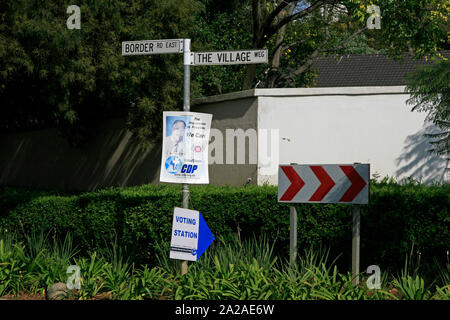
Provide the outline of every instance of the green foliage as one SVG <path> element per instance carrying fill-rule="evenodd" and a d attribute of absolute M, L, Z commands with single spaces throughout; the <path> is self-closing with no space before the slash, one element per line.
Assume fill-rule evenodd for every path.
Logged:
<path fill-rule="evenodd" d="M 418 276 L 412 277 L 408 275 L 404 275 L 398 279 L 394 279 L 394 284 L 400 291 L 405 299 L 412 300 L 424 300 L 429 299 L 430 295 L 429 291 L 425 287 L 424 280 Z"/>
<path fill-rule="evenodd" d="M 106 275 L 108 280 L 109 285 L 115 285 L 111 281 L 108 265 L 103 257 L 97 257 L 97 253 L 93 252 L 89 258 L 85 258 L 75 259 L 75 264 L 80 267 L 81 281 L 81 288 L 79 291 L 79 295 L 82 300 L 95 296 L 99 293 L 105 284 L 103 280 L 102 273 L 106 270 Z"/>
<path fill-rule="evenodd" d="M 8 201 L 6 209 L 0 208 L 4 213 L 0 223 L 0 229 L 17 232 L 21 239 L 32 234 L 42 232 L 48 233 L 56 239 L 63 239 L 68 232 L 73 236 L 73 243 L 82 254 L 88 251 L 98 251 L 104 255 L 111 256 L 106 249 L 111 241 L 117 241 L 127 255 L 133 256 L 136 262 L 144 262 L 154 266 L 157 262 L 155 253 L 167 250 L 158 244 L 170 240 L 173 208 L 181 205 L 181 187 L 177 185 L 131 187 L 133 188 L 113 188 L 67 196 L 43 194 L 12 207 Z M 362 256 L 362 265 L 376 264 L 399 270 L 406 255 L 410 253 L 411 245 L 415 248 L 412 256 L 421 255 L 421 267 L 431 263 L 435 257 L 440 263 L 444 262 L 448 248 L 449 228 L 449 185 L 429 186 L 410 184 L 400 185 L 393 182 L 383 181 L 378 183 L 371 182 L 370 204 L 361 208 L 362 217 L 361 250 L 368 253 Z M 235 235 L 243 240 L 258 235 L 266 235 L 269 242 L 275 242 L 275 251 L 288 253 L 289 237 L 289 205 L 277 202 L 277 188 L 272 186 L 222 187 L 206 186 L 191 186 L 190 191 L 191 207 L 200 211 L 210 227 L 214 235 L 228 237 Z M 347 205 L 316 205 L 302 204 L 297 206 L 298 218 L 298 246 L 300 250 L 321 244 L 330 248 L 332 255 L 343 254 L 337 262 L 344 267 L 350 264 L 350 250 L 341 250 L 351 245 L 351 207 Z M 11 194 L 11 188 L 5 188 L 4 192 Z"/>
<path fill-rule="evenodd" d="M 373 300 L 392 299 L 449 299 L 450 285 L 447 281 L 443 286 L 437 286 L 434 293 L 426 289 L 425 281 L 417 274 L 414 278 L 405 272 L 396 280 L 383 271 L 381 290 L 368 290 L 363 280 L 358 287 L 351 284 L 352 278 L 350 273 L 339 273 L 334 261 L 329 261 L 329 251 L 311 247 L 299 254 L 298 263 L 292 265 L 285 259 L 278 260 L 274 247 L 264 235 L 259 239 L 254 238 L 247 241 L 241 241 L 236 237 L 219 237 L 216 244 L 212 247 L 195 263 L 190 263 L 187 274 L 181 277 L 178 271 L 166 266 L 158 266 L 150 268 L 146 265 L 131 263 L 122 255 L 123 249 L 118 243 L 113 243 L 104 255 L 94 252 L 89 253 L 86 257 L 77 257 L 72 261 L 66 261 L 60 267 L 64 272 L 69 265 L 75 264 L 80 267 L 81 289 L 68 292 L 67 299 L 181 299 L 208 299 L 281 300 L 299 299 L 340 300 L 369 299 Z M 64 247 L 69 248 L 72 242 L 68 236 L 67 244 L 49 254 L 47 249 L 55 246 L 50 239 L 41 235 L 34 235 L 28 240 L 35 248 L 27 251 L 11 234 L 0 235 L 0 297 L 4 295 L 41 292 L 55 282 L 66 282 L 67 274 L 54 277 L 51 269 L 40 266 L 64 260 L 70 255 L 64 254 L 65 250 L 58 250 Z M 167 256 L 168 250 L 159 254 Z M 52 280 L 46 285 L 44 279 Z M 162 262 L 162 256 L 157 259 Z"/>
<path fill-rule="evenodd" d="M 173 110 L 180 107 L 182 99 L 181 85 L 183 68 L 180 55 L 135 56 L 125 57 L 121 55 L 121 42 L 126 40 L 167 39 L 188 37 L 192 31 L 195 19 L 201 8 L 199 1 L 189 0 L 77 1 L 81 14 L 81 29 L 68 30 L 65 22 L 69 16 L 65 11 L 72 2 L 64 0 L 39 2 L 27 0 L 3 1 L 0 5 L 0 104 L 2 113 L 0 130 L 28 129 L 55 126 L 74 144 L 79 144 L 86 140 L 101 119 L 119 115 L 128 115 L 130 128 L 141 138 L 158 138 L 155 129 L 162 110 Z M 151 126 L 143 128 L 142 120 L 151 120 Z"/>
<path fill-rule="evenodd" d="M 9 245 L 5 245 L 3 237 L 0 241 L 0 296 L 11 292 L 17 294 L 23 289 L 23 277 L 22 271 L 25 266 L 23 259 L 24 255 L 23 248 L 16 244 L 12 245 L 12 247 L 10 242 Z"/>
<path fill-rule="evenodd" d="M 0 295 L 9 294 L 18 295 L 22 290 L 26 290 L 31 293 L 41 292 L 57 282 L 64 282 L 67 277 L 66 272 L 67 267 L 71 264 L 71 260 L 77 252 L 72 246 L 72 239 L 70 235 L 67 235 L 62 243 L 53 241 L 53 243 L 43 234 L 33 234 L 25 239 L 26 245 L 18 241 L 17 237 L 10 233 L 0 234 Z"/>
<path fill-rule="evenodd" d="M 246 84 L 250 88 L 268 86 L 311 86 L 314 82 L 315 73 L 309 69 L 312 54 L 386 52 L 395 57 L 406 51 L 415 51 L 417 57 L 448 47 L 448 15 L 450 6 L 448 1 L 434 0 L 345 0 L 335 2 L 336 6 L 329 6 L 329 38 L 326 39 L 321 6 L 302 17 L 289 22 L 283 32 L 277 24 L 281 18 L 271 14 L 279 4 L 295 3 L 294 15 L 309 6 L 311 1 L 271 1 L 161 0 L 103 1 L 81 0 L 76 3 L 81 8 L 81 30 L 69 30 L 65 24 L 69 15 L 65 11 L 72 2 L 65 0 L 49 1 L 17 0 L 0 3 L 0 105 L 1 111 L 0 130 L 5 131 L 57 127 L 62 135 L 73 145 L 81 146 L 104 118 L 119 116 L 127 118 L 127 127 L 144 142 L 160 139 L 162 111 L 182 109 L 182 55 L 121 56 L 121 42 L 125 40 L 191 38 L 193 51 L 244 49 L 254 47 L 263 47 L 269 49 L 269 65 L 197 67 L 192 69 L 192 97 L 208 96 L 240 90 L 248 74 L 252 75 Z M 382 30 L 366 30 L 354 37 L 350 36 L 363 27 L 370 14 L 366 12 L 369 3 L 381 6 Z M 278 36 L 282 36 L 280 64 L 270 70 Z M 261 9 L 258 29 L 254 30 L 252 3 L 257 3 Z M 341 4 L 346 10 L 335 11 Z M 268 79 L 274 75 L 276 80 Z"/>
<path fill-rule="evenodd" d="M 408 51 L 413 50 L 417 58 L 429 53 L 436 56 L 438 50 L 441 50 L 447 47 L 448 35 L 448 24 L 447 20 L 450 12 L 450 4 L 448 0 L 399 0 L 395 1 L 385 0 L 376 0 L 372 1 L 351 1 L 363 3 L 367 6 L 368 2 L 379 5 L 381 12 L 381 30 L 371 30 L 371 33 L 375 39 L 377 47 L 385 47 L 389 55 L 400 58 L 401 54 Z M 366 13 L 365 18 L 370 14 Z"/>
<path fill-rule="evenodd" d="M 439 287 L 436 287 L 436 292 L 435 299 L 450 300 L 450 285 L 447 285 L 441 288 Z"/>
<path fill-rule="evenodd" d="M 253 66 L 247 67 L 249 78 L 243 85 L 247 89 L 255 87 L 258 79 L 262 79 L 264 84 L 269 87 L 308 86 L 313 82 L 309 70 L 312 59 L 322 54 L 374 53 L 386 53 L 390 56 L 400 59 L 404 52 L 413 52 L 417 58 L 429 53 L 435 55 L 437 51 L 448 47 L 448 15 L 450 10 L 449 2 L 440 0 L 401 0 L 397 1 L 385 0 L 353 0 L 335 1 L 331 4 L 324 1 L 276 1 L 256 0 L 251 2 L 246 1 L 248 14 L 247 23 L 253 26 L 253 46 L 260 48 L 268 47 L 271 58 L 275 51 L 277 40 L 281 39 L 281 61 L 280 65 L 269 60 L 271 71 L 260 69 L 256 72 Z M 371 14 L 367 10 L 370 5 L 379 5 L 381 17 L 381 29 L 367 30 L 365 25 Z M 287 7 L 294 4 L 294 10 L 286 16 Z M 324 21 L 324 12 L 327 12 L 327 22 Z M 265 81 L 268 73 L 272 81 Z M 250 74 L 256 75 L 250 82 Z M 286 25 L 279 22 L 287 21 Z"/>
<path fill-rule="evenodd" d="M 231 5 L 229 1 L 226 2 L 220 1 L 213 5 L 207 3 L 207 10 L 197 18 L 196 26 L 192 34 L 192 51 L 199 51 L 238 50 L 251 48 L 251 24 L 247 23 L 249 16 L 248 10 L 244 4 Z M 193 98 L 213 95 L 236 91 L 240 91 L 245 74 L 246 67 L 243 65 L 237 65 L 233 66 L 211 66 L 191 68 L 193 86 L 192 95 Z M 222 6 L 226 6 L 230 5 L 229 9 L 218 9 Z"/>
<path fill-rule="evenodd" d="M 449 156 L 450 152 L 450 60 L 441 60 L 435 59 L 433 65 L 421 67 L 417 72 L 411 74 L 408 79 L 409 84 L 405 89 L 412 95 L 407 104 L 413 105 L 412 111 L 427 112 L 427 121 L 429 121 L 439 128 L 439 132 L 426 135 L 436 140 L 430 142 L 435 146 L 430 150 L 436 153 Z"/>

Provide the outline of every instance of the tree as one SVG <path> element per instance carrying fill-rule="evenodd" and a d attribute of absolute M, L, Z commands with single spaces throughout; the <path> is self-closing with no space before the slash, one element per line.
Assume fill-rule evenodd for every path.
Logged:
<path fill-rule="evenodd" d="M 419 56 L 437 51 L 446 44 L 448 27 L 446 21 L 450 6 L 440 0 L 341 0 L 302 1 L 286 0 L 128 0 L 100 1 L 80 0 L 76 2 L 81 9 L 81 29 L 69 30 L 66 25 L 68 5 L 75 4 L 67 0 L 17 0 L 0 2 L 0 130 L 29 129 L 56 126 L 74 145 L 82 143 L 102 119 L 118 115 L 127 117 L 129 128 L 140 138 L 155 140 L 160 137 L 162 110 L 182 109 L 182 55 L 121 56 L 121 42 L 127 40 L 178 38 L 192 38 L 192 51 L 269 48 L 270 65 L 255 65 L 217 66 L 192 68 L 192 96 L 217 94 L 256 87 L 310 86 L 314 73 L 309 69 L 316 56 L 334 53 L 363 52 L 385 52 L 395 57 L 406 50 L 413 51 Z M 382 13 L 382 30 L 366 30 L 366 21 L 370 14 L 365 11 L 371 3 L 379 5 Z"/>
<path fill-rule="evenodd" d="M 448 27 L 447 20 L 450 6 L 439 0 L 380 0 L 376 1 L 354 0 L 341 1 L 331 0 L 302 1 L 290 0 L 273 1 L 259 0 L 249 0 L 249 6 L 251 12 L 253 29 L 252 44 L 254 48 L 262 48 L 271 42 L 275 42 L 272 52 L 272 60 L 270 69 L 266 73 L 266 86 L 279 86 L 286 87 L 295 84 L 296 79 L 309 69 L 314 59 L 322 54 L 339 53 L 354 39 L 363 34 L 367 37 L 374 39 L 378 49 L 385 48 L 388 55 L 399 58 L 404 51 L 413 51 L 417 57 L 430 53 L 435 53 L 446 44 Z M 286 52 L 295 47 L 307 48 L 304 57 L 295 61 L 295 66 L 280 68 L 280 60 Z M 371 4 L 380 6 L 382 26 L 380 30 L 367 30 L 366 21 L 371 14 L 366 11 Z M 315 31 L 308 36 L 287 41 L 286 32 L 290 25 L 300 28 L 307 25 L 314 26 Z M 242 89 L 248 89 L 254 86 L 257 76 L 256 71 L 258 66 L 250 65 L 247 70 Z M 344 39 L 336 33 L 336 27 L 343 22 L 349 27 L 345 30 L 349 35 Z"/>
<path fill-rule="evenodd" d="M 81 10 L 81 29 L 68 30 L 65 22 L 69 16 L 65 10 L 74 2 L 63 0 L 53 1 L 15 0 L 0 2 L 0 107 L 2 115 L 0 119 L 0 130 L 30 129 L 55 126 L 75 145 L 82 143 L 103 119 L 113 116 L 127 116 L 129 128 L 140 138 L 158 139 L 162 111 L 178 109 L 182 104 L 182 55 L 131 56 L 125 57 L 121 55 L 121 42 L 128 40 L 156 39 L 189 37 L 195 25 L 194 21 L 202 8 L 202 4 L 194 0 L 157 0 L 75 1 Z"/>
<path fill-rule="evenodd" d="M 408 104 L 413 105 L 412 111 L 427 112 L 427 120 L 431 122 L 440 129 L 440 133 L 430 134 L 426 135 L 434 140 L 430 143 L 434 146 L 430 151 L 440 155 L 446 155 L 449 161 L 450 147 L 450 61 L 445 59 L 441 60 L 435 59 L 435 63 L 430 66 L 423 66 L 416 72 L 409 76 L 407 90 L 412 96 L 407 100 Z"/>
<path fill-rule="evenodd" d="M 249 15 L 247 11 L 240 1 L 204 0 L 206 7 L 205 11 L 197 17 L 196 26 L 191 36 L 192 40 L 192 51 L 209 51 L 247 49 L 251 47 L 251 26 L 247 23 Z M 245 75 L 245 65 L 222 66 L 218 66 L 213 66 L 197 67 L 191 68 L 192 90 L 192 97 L 208 96 L 241 90 L 243 79 Z"/>

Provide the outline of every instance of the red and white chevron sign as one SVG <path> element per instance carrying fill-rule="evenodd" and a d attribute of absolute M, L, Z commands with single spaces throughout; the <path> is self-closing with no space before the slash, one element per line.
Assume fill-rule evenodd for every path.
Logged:
<path fill-rule="evenodd" d="M 278 202 L 304 203 L 339 203 L 368 204 L 369 200 L 369 190 L 370 164 L 328 164 L 324 165 L 280 165 L 278 173 Z"/>

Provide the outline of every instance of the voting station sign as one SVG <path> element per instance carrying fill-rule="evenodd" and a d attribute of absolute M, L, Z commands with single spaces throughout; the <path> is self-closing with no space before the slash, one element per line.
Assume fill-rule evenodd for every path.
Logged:
<path fill-rule="evenodd" d="M 122 42 L 122 55 L 145 55 L 160 54 L 179 53 L 183 53 L 183 39 L 162 39 L 160 40 L 152 40 L 130 41 L 126 41 Z"/>
<path fill-rule="evenodd" d="M 278 175 L 278 202 L 303 203 L 337 203 L 368 204 L 369 200 L 369 188 L 370 164 L 335 164 L 313 165 L 280 165 Z"/>
<path fill-rule="evenodd" d="M 215 239 L 202 215 L 198 211 L 175 207 L 174 210 L 172 234 L 170 252 L 170 258 L 175 259 L 193 261 L 197 261 Z"/>
<path fill-rule="evenodd" d="M 227 51 L 205 52 L 191 52 L 191 64 L 195 66 L 208 65 L 226 65 L 243 64 L 247 64 L 268 63 L 268 49 L 260 49 L 258 50 L 241 50 Z"/>

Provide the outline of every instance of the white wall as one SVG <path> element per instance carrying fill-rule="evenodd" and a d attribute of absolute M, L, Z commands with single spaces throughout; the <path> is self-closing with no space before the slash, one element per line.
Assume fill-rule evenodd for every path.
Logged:
<path fill-rule="evenodd" d="M 258 165 L 258 185 L 267 181 L 271 184 L 277 184 L 277 172 L 278 164 L 296 163 L 301 164 L 331 164 L 361 162 L 371 164 L 371 177 L 376 173 L 383 177 L 387 175 L 400 179 L 411 176 L 426 182 L 437 181 L 449 178 L 442 175 L 447 164 L 444 158 L 429 155 L 427 151 L 430 146 L 423 136 L 423 132 L 431 130 L 424 123 L 425 113 L 411 112 L 411 106 L 405 104 L 409 96 L 403 93 L 403 87 L 380 87 L 366 88 L 345 88 L 293 89 L 289 97 L 289 90 L 273 91 L 264 95 L 258 95 L 258 130 L 279 129 L 279 160 L 272 156 L 272 166 L 263 168 L 261 161 Z M 258 139 L 259 152 L 268 139 Z"/>

